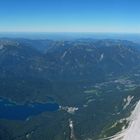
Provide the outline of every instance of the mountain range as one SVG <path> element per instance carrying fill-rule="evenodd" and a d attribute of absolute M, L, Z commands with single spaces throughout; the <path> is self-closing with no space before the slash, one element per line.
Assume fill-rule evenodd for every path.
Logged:
<path fill-rule="evenodd" d="M 135 106 L 136 102 L 140 99 L 139 93 L 140 61 L 140 45 L 130 41 L 124 40 L 120 40 L 106 39 L 102 40 L 90 39 L 77 39 L 69 41 L 65 41 L 61 40 L 57 41 L 51 40 L 38 40 L 20 39 L 0 38 L 0 45 L 0 97 L 8 99 L 19 104 L 23 104 L 33 102 L 45 103 L 50 101 L 48 97 L 52 98 L 62 107 L 56 112 L 45 112 L 37 116 L 31 117 L 29 121 L 24 121 L 0 119 L 0 128 L 1 126 L 0 137 L 1 140 L 27 140 L 25 139 L 36 140 L 40 135 L 40 140 L 50 139 L 55 140 L 96 140 L 99 138 L 103 138 L 114 135 L 129 123 L 126 118 L 130 115 Z M 73 138 L 69 134 L 73 132 Z M 70 122 L 73 127 L 68 126 Z"/>

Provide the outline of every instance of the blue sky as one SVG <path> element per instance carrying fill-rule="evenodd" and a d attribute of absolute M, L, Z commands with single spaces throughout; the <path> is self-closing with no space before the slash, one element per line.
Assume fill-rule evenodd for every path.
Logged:
<path fill-rule="evenodd" d="M 0 0 L 0 32 L 112 32 L 133 33 L 140 33 L 140 0 Z"/>

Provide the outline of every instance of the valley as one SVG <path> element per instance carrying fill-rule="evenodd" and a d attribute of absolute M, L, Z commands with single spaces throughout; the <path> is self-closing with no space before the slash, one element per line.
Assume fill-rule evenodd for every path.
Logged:
<path fill-rule="evenodd" d="M 0 108 L 6 110 L 12 110 L 13 103 L 18 109 L 14 110 L 12 115 L 21 114 L 24 119 L 15 119 L 4 117 L 0 118 L 0 140 L 46 140 L 46 138 L 49 140 L 94 140 L 111 138 L 123 130 L 129 131 L 129 119 L 133 110 L 135 109 L 137 103 L 140 99 L 140 53 L 139 49 L 140 45 L 130 41 L 122 40 L 105 39 L 101 40 L 91 39 L 78 39 L 70 41 L 37 40 L 23 39 L 11 39 L 5 38 L 0 40 L 0 96 L 2 100 L 0 102 Z M 55 106 L 48 109 L 46 106 L 48 103 Z M 23 116 L 21 112 L 27 113 L 26 117 Z M 4 98 L 8 103 L 2 104 Z M 42 108 L 36 108 L 36 104 Z"/>

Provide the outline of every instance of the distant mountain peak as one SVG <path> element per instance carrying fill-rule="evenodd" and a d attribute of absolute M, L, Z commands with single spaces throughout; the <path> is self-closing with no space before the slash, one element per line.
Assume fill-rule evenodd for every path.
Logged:
<path fill-rule="evenodd" d="M 0 39 L 0 45 L 1 47 L 4 46 L 10 45 L 15 46 L 19 46 L 19 43 L 17 41 L 13 41 L 8 39 Z"/>

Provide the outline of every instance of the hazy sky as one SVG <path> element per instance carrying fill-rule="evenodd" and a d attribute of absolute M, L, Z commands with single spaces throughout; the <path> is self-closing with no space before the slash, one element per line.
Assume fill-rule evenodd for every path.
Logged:
<path fill-rule="evenodd" d="M 0 0 L 0 32 L 127 32 L 140 33 L 140 0 Z"/>

